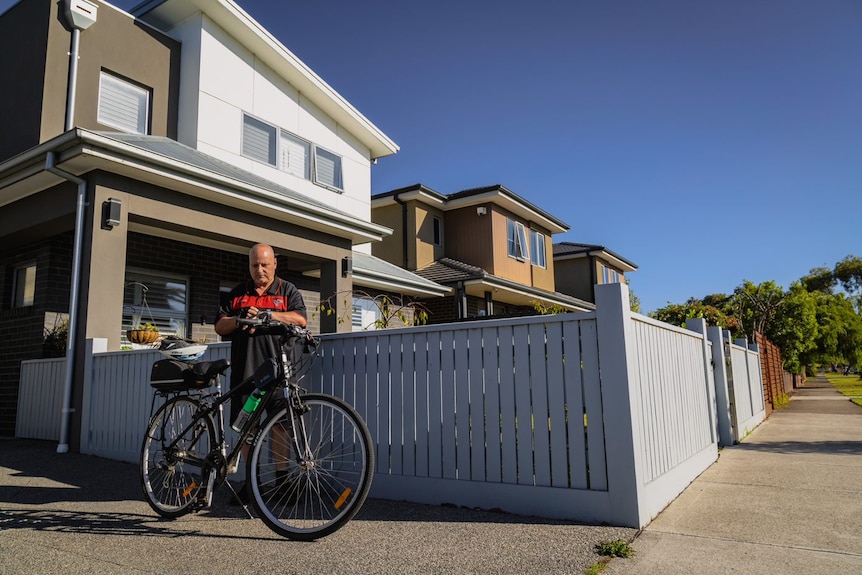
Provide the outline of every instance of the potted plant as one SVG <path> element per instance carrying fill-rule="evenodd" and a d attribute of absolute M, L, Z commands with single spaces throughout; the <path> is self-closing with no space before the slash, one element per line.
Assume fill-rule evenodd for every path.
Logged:
<path fill-rule="evenodd" d="M 153 343 L 159 338 L 159 328 L 151 323 L 147 323 L 145 324 L 140 324 L 136 327 L 126 331 L 127 339 L 132 343 L 144 345 Z"/>

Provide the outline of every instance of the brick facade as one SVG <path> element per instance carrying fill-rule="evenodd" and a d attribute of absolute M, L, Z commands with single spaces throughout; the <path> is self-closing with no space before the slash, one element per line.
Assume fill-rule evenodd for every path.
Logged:
<path fill-rule="evenodd" d="M 0 436 L 14 436 L 17 412 L 18 390 L 21 361 L 53 355 L 43 345 L 46 326 L 54 322 L 58 313 L 68 313 L 73 238 L 71 233 L 65 233 L 34 244 L 27 249 L 0 253 L 0 389 Z M 248 277 L 247 254 L 229 252 L 131 232 L 128 236 L 126 267 L 188 276 L 188 304 L 189 336 L 200 341 L 214 342 L 219 340 L 212 327 L 219 307 L 220 285 L 237 283 Z M 314 313 L 319 303 L 319 283 L 318 279 L 287 271 L 286 263 L 280 260 L 279 275 L 297 285 L 304 297 L 309 313 L 309 328 L 315 332 L 319 331 L 319 314 Z M 37 265 L 34 305 L 13 310 L 11 303 L 15 268 L 32 262 Z"/>

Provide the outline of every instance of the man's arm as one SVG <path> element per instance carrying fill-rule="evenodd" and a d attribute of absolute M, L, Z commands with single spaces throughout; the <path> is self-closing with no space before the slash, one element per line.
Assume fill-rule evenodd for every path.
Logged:
<path fill-rule="evenodd" d="M 225 336 L 231 334 L 238 328 L 237 317 L 228 315 L 226 316 L 219 317 L 214 326 L 216 333 L 221 336 Z"/>

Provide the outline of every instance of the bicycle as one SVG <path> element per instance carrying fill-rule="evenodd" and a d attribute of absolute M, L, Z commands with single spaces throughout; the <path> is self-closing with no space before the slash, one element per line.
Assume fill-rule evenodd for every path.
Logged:
<path fill-rule="evenodd" d="M 156 380 L 156 364 L 151 384 L 155 389 L 150 419 L 141 452 L 141 481 L 147 502 L 158 515 L 172 519 L 211 507 L 214 490 L 226 482 L 235 497 L 237 493 L 226 478 L 238 471 L 242 445 L 252 445 L 246 464 L 246 483 L 259 518 L 275 533 L 294 540 L 309 541 L 332 534 L 356 515 L 367 497 L 373 477 L 374 461 L 371 436 L 364 421 L 349 404 L 331 395 L 307 392 L 299 385 L 316 357 L 319 340 L 303 328 L 265 318 L 237 320 L 243 325 L 280 331 L 280 358 L 265 360 L 243 384 L 223 395 L 220 381 L 230 362 L 224 359 L 210 362 L 173 362 L 166 365 L 177 372 Z M 238 430 L 237 441 L 229 448 L 225 436 L 224 403 L 239 397 L 252 384 L 261 403 Z M 165 403 L 155 410 L 158 396 L 164 397 Z"/>

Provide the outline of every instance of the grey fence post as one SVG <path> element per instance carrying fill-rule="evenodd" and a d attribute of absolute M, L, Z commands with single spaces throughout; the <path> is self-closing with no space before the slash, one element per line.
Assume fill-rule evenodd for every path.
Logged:
<path fill-rule="evenodd" d="M 712 359 L 714 371 L 714 381 L 716 397 L 716 415 L 720 446 L 724 447 L 733 445 L 733 437 L 730 396 L 728 390 L 729 382 L 724 343 L 722 335 L 722 329 L 718 327 L 708 327 L 707 336 L 712 345 Z"/>
<path fill-rule="evenodd" d="M 706 321 L 702 318 L 686 319 L 686 328 L 690 331 L 697 333 L 701 336 L 703 362 L 704 366 L 704 375 L 705 379 L 704 384 L 706 391 L 710 421 L 710 425 L 711 441 L 717 442 L 717 428 L 715 379 L 714 376 L 712 384 L 709 380 L 711 370 L 712 356 L 708 349 L 708 342 Z"/>
<path fill-rule="evenodd" d="M 640 528 L 651 520 L 644 498 L 641 436 L 635 431 L 640 428 L 637 406 L 640 392 L 636 375 L 635 354 L 628 287 L 623 283 L 596 285 L 596 316 L 605 438 L 605 445 L 607 452 L 607 474 L 611 524 Z"/>

